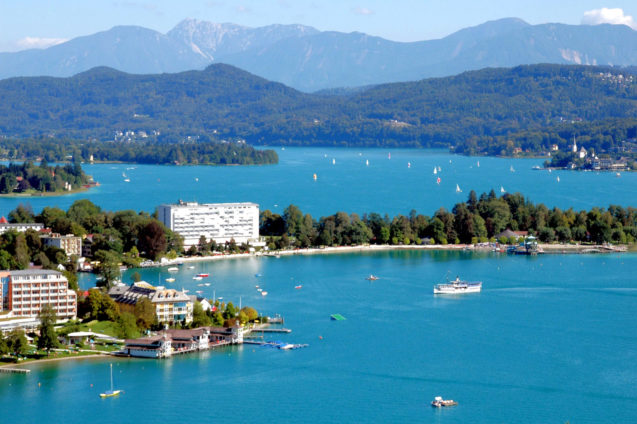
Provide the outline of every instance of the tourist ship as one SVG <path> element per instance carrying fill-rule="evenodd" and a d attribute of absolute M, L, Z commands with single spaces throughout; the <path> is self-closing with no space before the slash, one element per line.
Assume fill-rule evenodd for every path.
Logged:
<path fill-rule="evenodd" d="M 434 286 L 434 294 L 459 294 L 481 292 L 482 282 L 470 282 L 461 280 L 457 276 L 456 280 L 442 284 L 438 284 Z"/>

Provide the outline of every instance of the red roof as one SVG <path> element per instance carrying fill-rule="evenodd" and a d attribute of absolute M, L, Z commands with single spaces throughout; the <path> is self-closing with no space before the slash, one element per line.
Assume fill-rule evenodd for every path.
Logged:
<path fill-rule="evenodd" d="M 0 224 L 7 224 L 8 222 L 7 220 L 3 215 L 0 219 Z"/>

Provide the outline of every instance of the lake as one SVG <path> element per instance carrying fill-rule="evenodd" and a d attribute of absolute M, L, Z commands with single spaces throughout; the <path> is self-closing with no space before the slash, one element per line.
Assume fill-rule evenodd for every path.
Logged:
<path fill-rule="evenodd" d="M 542 164 L 543 159 L 478 158 L 453 155 L 445 151 L 408 149 L 396 150 L 377 149 L 289 148 L 277 149 L 281 163 L 268 166 L 174 166 L 114 164 L 84 165 L 85 171 L 93 176 L 102 185 L 87 192 L 64 196 L 31 198 L 0 198 L 0 212 L 5 216 L 20 203 L 29 203 L 36 213 L 46 206 L 57 206 L 66 210 L 76 200 L 86 198 L 105 209 L 113 211 L 127 209 L 152 212 L 160 203 L 175 203 L 180 199 L 204 203 L 227 202 L 256 202 L 263 210 L 268 209 L 280 213 L 291 203 L 316 217 L 325 216 L 340 211 L 362 213 L 371 212 L 394 214 L 407 214 L 413 209 L 430 217 L 440 206 L 450 210 L 456 203 L 466 200 L 471 189 L 479 194 L 492 190 L 522 193 L 534 202 L 541 202 L 550 207 L 585 209 L 613 204 L 628 206 L 637 198 L 637 173 L 623 173 L 618 179 L 613 172 L 534 171 L 531 167 Z M 440 167 L 441 171 L 434 175 L 433 167 Z M 456 193 L 456 184 L 460 187 L 462 193 Z M 131 181 L 124 182 L 124 173 Z"/>
<path fill-rule="evenodd" d="M 127 359 L 79 361 L 34 365 L 30 375 L 0 375 L 0 409 L 6 422 L 51 422 L 84 423 L 90 410 L 90 420 L 103 423 L 130 420 L 188 422 L 203 419 L 224 422 L 407 422 L 482 423 L 505 422 L 633 422 L 637 417 L 637 347 L 635 306 L 637 255 L 548 255 L 532 257 L 449 251 L 388 251 L 367 253 L 233 259 L 196 264 L 194 269 L 181 268 L 172 286 L 191 290 L 204 290 L 204 295 L 252 306 L 266 314 L 282 313 L 292 333 L 268 338 L 310 344 L 308 348 L 288 352 L 247 345 L 160 360 Z M 434 296 L 431 287 L 449 274 L 484 281 L 482 293 L 454 297 Z M 114 362 L 116 387 L 126 391 L 117 399 L 100 399 L 98 393 L 109 387 L 108 362 Z M 436 410 L 428 404 L 437 395 L 458 400 L 458 407 Z M 161 281 L 169 275 L 165 268 L 141 270 L 142 277 L 149 282 Z M 211 273 L 211 287 L 199 287 L 191 277 L 197 272 Z M 346 321 L 330 321 L 333 312 L 346 316 Z M 381 278 L 371 283 L 364 278 L 372 272 Z M 262 297 L 254 286 L 266 288 L 268 296 Z M 81 285 L 91 285 L 86 276 Z"/>
<path fill-rule="evenodd" d="M 85 422 L 160 421 L 278 422 L 289 423 L 394 422 L 481 423 L 504 422 L 633 422 L 637 420 L 637 316 L 634 312 L 637 299 L 637 255 L 546 255 L 535 257 L 511 256 L 488 253 L 417 250 L 301 256 L 232 259 L 194 264 L 194 269 L 181 268 L 173 284 L 166 283 L 167 268 L 139 270 L 145 280 L 249 305 L 266 314 L 282 313 L 293 333 L 268 339 L 310 344 L 306 349 L 283 351 L 247 345 L 157 361 L 132 359 L 70 361 L 33 365 L 30 375 L 0 375 L 0 408 L 3 422 Z M 636 206 L 637 174 L 533 171 L 542 159 L 469 158 L 431 150 L 287 148 L 279 151 L 280 165 L 240 167 L 192 167 L 113 165 L 86 165 L 86 169 L 102 186 L 84 194 L 28 199 L 35 212 L 48 205 L 66 209 L 76 199 L 87 198 L 107 210 L 129 209 L 151 211 L 159 204 L 180 199 L 207 202 L 249 201 L 280 213 L 290 202 L 316 217 L 337 212 L 408 214 L 412 208 L 431 216 L 440 206 L 451 209 L 455 203 L 466 200 L 469 190 L 519 192 L 550 207 L 585 209 L 612 204 Z M 483 293 L 459 297 L 432 296 L 432 286 L 447 276 L 484 281 Z M 115 385 L 126 392 L 118 398 L 100 399 L 98 393 L 108 388 L 110 361 L 115 369 Z M 437 395 L 458 400 L 458 407 L 436 410 L 428 404 Z M 2 198 L 0 202 L 3 216 L 26 200 Z M 191 276 L 201 272 L 211 273 L 211 287 L 198 286 Z M 80 283 L 85 289 L 93 284 L 93 275 L 83 275 Z M 330 321 L 330 314 L 344 314 L 346 321 Z M 264 298 L 255 289 L 258 284 L 270 293 Z M 364 280 L 371 273 L 381 277 L 375 282 Z M 134 269 L 122 277 L 128 283 Z M 124 172 L 132 182 L 124 183 Z"/>

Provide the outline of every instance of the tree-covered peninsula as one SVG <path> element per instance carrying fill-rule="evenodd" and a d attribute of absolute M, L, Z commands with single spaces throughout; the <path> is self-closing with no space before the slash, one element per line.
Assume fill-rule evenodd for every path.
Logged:
<path fill-rule="evenodd" d="M 37 158 L 44 158 L 49 161 L 64 161 L 70 158 L 84 162 L 120 162 L 146 164 L 199 165 L 261 165 L 278 163 L 278 154 L 272 149 L 257 149 L 242 142 L 220 142 L 208 139 L 201 139 L 176 143 L 159 142 L 156 137 L 149 140 L 135 138 L 134 134 L 132 139 L 106 142 L 93 141 L 85 142 L 67 138 L 60 139 L 45 137 L 23 139 L 18 143 L 13 139 L 0 139 L 0 157 L 12 160 L 33 160 Z"/>
<path fill-rule="evenodd" d="M 84 173 L 78 160 L 72 164 L 49 166 L 47 161 L 44 158 L 39 165 L 35 165 L 33 162 L 29 161 L 19 164 L 0 165 L 0 194 L 5 195 L 56 193 L 65 192 L 69 192 L 77 190 L 92 183 L 92 178 Z"/>

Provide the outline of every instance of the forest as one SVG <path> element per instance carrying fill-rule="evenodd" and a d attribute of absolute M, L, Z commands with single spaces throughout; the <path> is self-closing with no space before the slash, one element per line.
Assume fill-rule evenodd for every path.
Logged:
<path fill-rule="evenodd" d="M 589 211 L 562 210 L 558 208 L 549 209 L 543 204 L 535 204 L 519 193 L 507 194 L 497 197 L 494 191 L 478 195 L 472 190 L 466 202 L 456 204 L 450 212 L 442 207 L 429 216 L 420 214 L 413 209 L 408 215 L 387 216 L 376 213 L 369 213 L 362 216 L 340 212 L 317 220 L 309 214 L 303 214 L 298 207 L 291 205 L 280 215 L 267 210 L 260 214 L 260 234 L 267 237 L 272 249 L 372 244 L 410 245 L 415 244 L 463 244 L 496 241 L 496 236 L 507 229 L 515 231 L 528 231 L 529 235 L 536 235 L 542 242 L 625 243 L 634 243 L 637 239 L 637 209 L 611 205 L 607 209 L 594 208 Z M 504 243 L 517 243 L 518 240 L 504 239 Z"/>
<path fill-rule="evenodd" d="M 602 153 L 621 147 L 623 141 L 635 138 L 637 114 L 637 82 L 632 74 L 607 67 L 544 64 L 466 72 L 456 76 L 374 86 L 341 95 L 306 94 L 263 79 L 228 65 L 215 64 L 204 70 L 162 75 L 130 75 L 106 68 L 97 68 L 69 78 L 13 78 L 0 81 L 0 136 L 8 140 L 45 137 L 55 140 L 112 141 L 117 133 L 130 131 L 152 134 L 160 156 L 172 161 L 180 159 L 167 153 L 170 145 L 195 140 L 244 140 L 251 145 L 305 145 L 396 147 L 446 147 L 464 154 L 513 155 L 517 147 L 529 153 L 547 152 L 553 143 L 564 147 L 575 133 L 585 148 Z M 193 158 L 185 149 L 182 154 L 187 162 Z"/>

